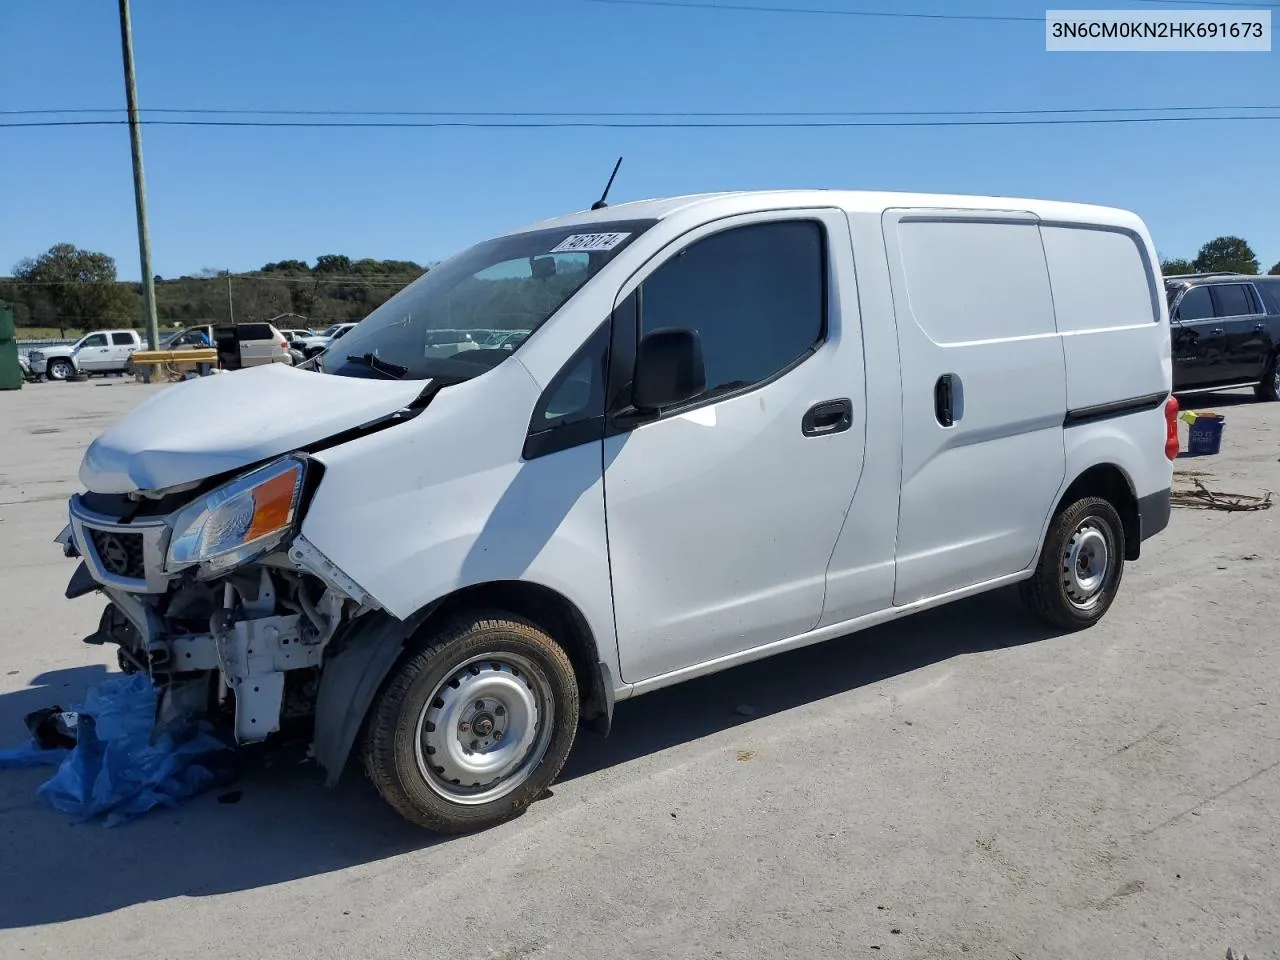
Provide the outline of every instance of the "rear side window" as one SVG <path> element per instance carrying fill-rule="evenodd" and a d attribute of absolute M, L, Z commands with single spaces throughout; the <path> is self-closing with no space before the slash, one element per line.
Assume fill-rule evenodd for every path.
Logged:
<path fill-rule="evenodd" d="M 1263 299 L 1266 312 L 1275 315 L 1280 315 L 1280 278 L 1259 278 L 1254 284 Z"/>
<path fill-rule="evenodd" d="M 113 345 L 134 345 L 135 341 L 132 335 L 127 333 L 113 333 L 111 336 Z"/>
<path fill-rule="evenodd" d="M 692 328 L 701 335 L 708 395 L 746 388 L 774 377 L 810 353 L 826 336 L 826 262 L 824 232 L 819 223 L 805 220 L 764 223 L 730 229 L 695 242 L 658 268 L 641 286 L 640 336 L 663 327 Z"/>
<path fill-rule="evenodd" d="M 1245 284 L 1218 284 L 1209 287 L 1214 304 L 1214 316 L 1222 318 L 1226 318 L 1249 315 L 1255 312 L 1251 292 Z"/>
<path fill-rule="evenodd" d="M 1056 329 L 1044 250 L 1036 222 L 992 222 L 903 219 L 898 226 L 898 239 L 910 310 L 917 324 L 934 343 L 955 343 L 1054 333 Z"/>
<path fill-rule="evenodd" d="M 273 340 L 274 336 L 270 326 L 264 323 L 246 323 L 237 325 L 237 336 L 240 341 L 250 341 Z"/>
<path fill-rule="evenodd" d="M 1159 319 L 1157 284 L 1135 237 L 1125 232 L 1074 226 L 1055 225 L 1040 227 L 1048 265 L 1058 332 L 1068 332 L 1123 327 L 1155 322 Z"/>
<path fill-rule="evenodd" d="M 1207 288 L 1202 286 L 1192 288 L 1186 291 L 1181 300 L 1178 307 L 1178 319 L 1185 322 L 1206 319 L 1213 317 L 1213 304 Z"/>

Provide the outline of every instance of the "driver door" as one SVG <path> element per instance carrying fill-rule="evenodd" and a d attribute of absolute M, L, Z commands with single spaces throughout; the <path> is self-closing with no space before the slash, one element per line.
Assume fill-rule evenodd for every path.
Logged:
<path fill-rule="evenodd" d="M 615 313 L 609 394 L 614 409 L 620 396 L 630 397 L 629 382 L 638 338 L 663 327 L 694 329 L 700 336 L 707 380 L 704 394 L 641 423 L 612 420 L 605 439 L 605 501 L 620 667 L 625 682 L 646 681 L 804 633 L 816 627 L 823 609 L 827 566 L 860 474 L 864 449 L 863 366 L 855 305 L 845 317 L 841 307 L 855 299 L 849 224 L 838 211 L 802 210 L 750 215 L 711 223 L 678 239 L 628 283 Z"/>
<path fill-rule="evenodd" d="M 110 357 L 111 349 L 108 345 L 107 335 L 103 332 L 86 337 L 80 344 L 75 354 L 75 362 L 79 369 L 86 372 L 92 372 L 101 370 L 110 366 Z"/>

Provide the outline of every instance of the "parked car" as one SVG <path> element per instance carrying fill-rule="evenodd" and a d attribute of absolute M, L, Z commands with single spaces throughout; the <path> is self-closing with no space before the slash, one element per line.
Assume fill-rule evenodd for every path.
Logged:
<path fill-rule="evenodd" d="M 303 329 L 282 329 L 281 333 L 291 344 L 297 340 L 304 339 L 315 336 L 314 331 Z"/>
<path fill-rule="evenodd" d="M 65 595 L 102 591 L 109 601 L 97 639 L 122 644 L 159 684 L 163 707 L 225 716 L 241 743 L 268 739 L 287 717 L 313 716 L 311 753 L 335 782 L 354 749 L 387 803 L 416 824 L 455 833 L 513 818 L 545 792 L 564 764 L 580 723 L 607 733 L 616 701 L 1017 582 L 1032 611 L 1059 632 L 1089 628 L 1106 614 L 1143 542 L 1168 525 L 1178 426 L 1156 252 L 1143 221 L 1124 210 L 1044 201 L 868 192 L 791 191 L 659 199 L 570 215 L 479 244 L 439 265 L 354 328 L 308 372 L 270 368 L 182 383 L 140 406 L 88 447 L 78 476 L 91 493 L 72 497 L 63 549 L 83 559 Z M 466 329 L 520 333 L 496 348 L 465 337 Z"/>
<path fill-rule="evenodd" d="M 344 336 L 358 324 L 354 322 L 347 322 L 332 325 L 320 334 L 304 338 L 299 341 L 307 358 L 313 357 L 327 349 L 331 343 Z"/>
<path fill-rule="evenodd" d="M 131 354 L 143 346 L 143 340 L 136 330 L 119 330 L 92 331 L 73 344 L 61 346 L 42 347 L 28 352 L 28 362 L 34 374 L 46 376 L 50 380 L 64 380 L 78 371 L 88 374 L 127 371 Z"/>
<path fill-rule="evenodd" d="M 289 343 L 282 333 L 268 322 L 246 322 L 233 325 L 218 325 L 213 328 L 213 339 L 218 350 L 220 362 L 227 368 L 249 367 L 275 363 L 293 364 Z"/>
<path fill-rule="evenodd" d="M 1211 273 L 1165 277 L 1165 284 L 1170 316 L 1174 391 L 1180 394 L 1252 386 L 1258 399 L 1272 401 L 1280 399 L 1280 277 Z"/>

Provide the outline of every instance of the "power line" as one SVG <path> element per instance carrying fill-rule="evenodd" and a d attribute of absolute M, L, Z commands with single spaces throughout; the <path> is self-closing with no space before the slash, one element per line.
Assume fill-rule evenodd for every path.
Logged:
<path fill-rule="evenodd" d="M 486 129 L 734 129 L 937 127 L 1024 126 L 1202 122 L 1211 121 L 1267 121 L 1280 119 L 1280 114 L 1267 115 L 1116 117 L 1073 117 L 979 120 L 912 120 L 890 121 L 800 120 L 745 122 L 694 122 L 646 121 L 624 122 L 607 120 L 573 121 L 531 121 L 507 122 L 451 120 L 445 121 L 294 121 L 218 120 L 141 120 L 144 126 L 248 128 L 375 129 L 429 129 L 452 128 Z M 44 120 L 16 122 L 0 122 L 0 129 L 125 126 L 126 120 Z"/>
<path fill-rule="evenodd" d="M 243 281 L 274 282 L 325 285 L 331 283 L 357 284 L 374 287 L 398 287 L 407 285 L 417 279 L 420 274 L 401 280 L 385 279 L 371 279 L 355 276 L 296 276 L 248 275 L 230 274 L 231 279 L 238 282 Z M 39 281 L 0 276 L 0 288 L 8 285 L 33 287 L 113 285 L 138 286 L 142 281 L 112 280 L 85 280 Z M 227 274 L 214 277 L 179 277 L 159 281 L 165 285 L 199 283 L 225 282 Z"/>
<path fill-rule="evenodd" d="M 538 119 L 553 118 L 765 118 L 788 117 L 809 118 L 920 116 L 981 116 L 1093 114 L 1111 113 L 1242 111 L 1280 110 L 1280 106 L 1207 105 L 1203 106 L 1133 106 L 1094 107 L 910 110 L 792 111 L 788 110 L 716 111 L 464 111 L 370 110 L 226 108 L 149 108 L 141 110 L 141 114 L 332 117 L 410 117 Z M 25 108 L 0 111 L 0 115 L 26 116 L 82 114 L 119 114 L 125 112 L 120 108 Z"/>
<path fill-rule="evenodd" d="M 1017 22 L 1045 23 L 1045 17 L 1034 17 L 1007 15 L 938 13 L 830 8 L 785 7 L 759 4 L 701 2 L 703 0 L 584 0 L 584 2 L 622 6 L 655 7 L 716 10 L 736 12 L 779 13 L 857 17 L 954 21 Z M 1253 4 L 1206 0 L 1205 4 L 1197 0 L 1168 0 L 1172 3 L 1245 9 L 1278 9 L 1274 4 Z M 1135 0 L 1141 2 L 1162 3 L 1166 0 Z M 1086 15 L 1089 11 L 1083 10 L 1080 15 Z"/>
<path fill-rule="evenodd" d="M 829 15 L 874 18 L 981 21 L 993 22 L 1032 22 L 1041 24 L 1045 22 L 1044 17 L 976 14 L 951 14 L 893 11 L 878 11 L 820 8 L 784 7 L 735 3 L 713 3 L 696 0 L 584 0 L 591 3 L 625 6 L 637 6 L 716 10 L 742 12 L 787 13 L 817 15 Z"/>

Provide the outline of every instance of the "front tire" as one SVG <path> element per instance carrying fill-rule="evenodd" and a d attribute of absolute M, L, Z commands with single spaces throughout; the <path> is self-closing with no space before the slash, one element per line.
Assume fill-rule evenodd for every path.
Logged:
<path fill-rule="evenodd" d="M 552 638 L 533 623 L 508 614 L 490 612 L 461 615 L 445 624 L 400 665 L 378 697 L 367 721 L 363 753 L 364 767 L 384 800 L 409 821 L 441 833 L 460 833 L 490 827 L 516 817 L 545 791 L 561 770 L 573 743 L 578 723 L 579 693 L 571 661 Z"/>
<path fill-rule="evenodd" d="M 1114 506 L 1104 498 L 1090 497 L 1076 501 L 1060 510 L 1051 522 L 1034 575 L 1021 584 L 1023 598 L 1033 612 L 1049 625 L 1067 631 L 1086 629 L 1102 619 L 1117 594 L 1123 573 L 1125 549 L 1125 536 L 1122 522 Z"/>
<path fill-rule="evenodd" d="M 55 359 L 48 362 L 46 370 L 46 375 L 50 381 L 64 381 L 74 374 L 75 370 L 70 361 L 63 359 Z"/>

